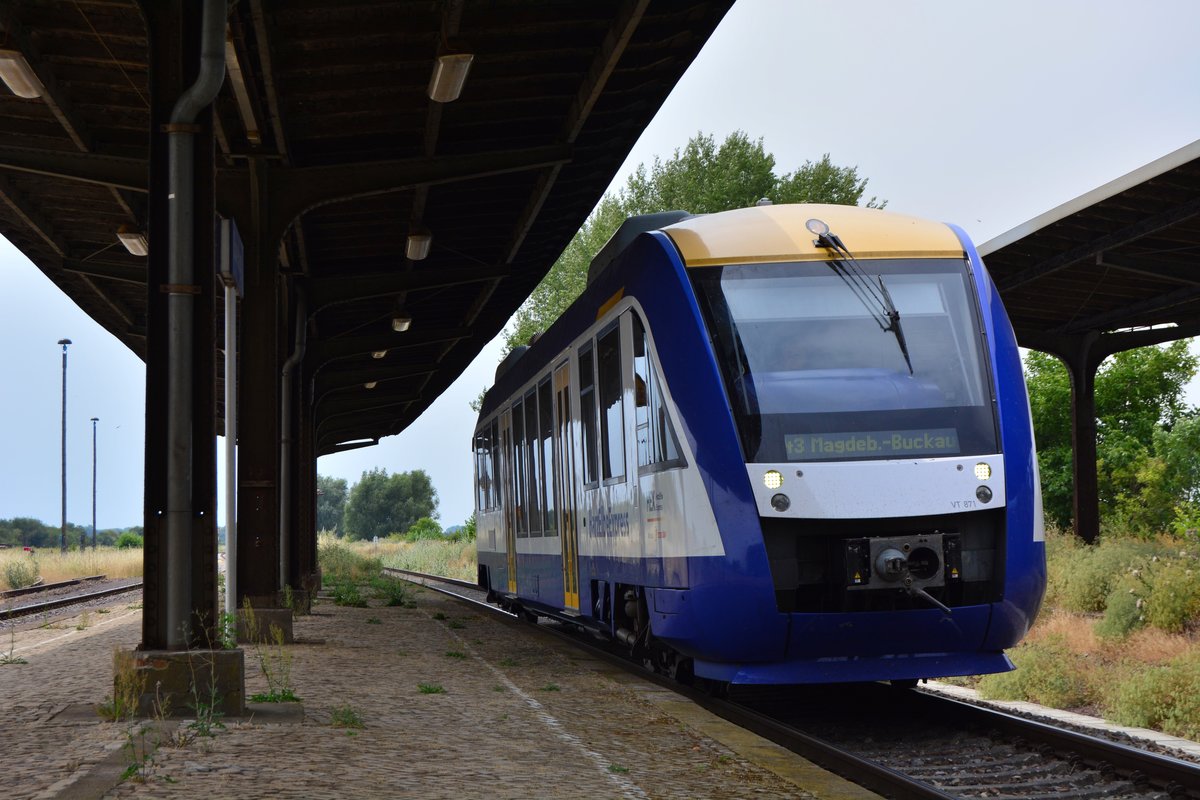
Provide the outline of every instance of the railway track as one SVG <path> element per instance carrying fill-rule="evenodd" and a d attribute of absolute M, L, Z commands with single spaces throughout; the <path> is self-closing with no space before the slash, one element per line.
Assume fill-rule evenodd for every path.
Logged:
<path fill-rule="evenodd" d="M 11 606 L 0 606 L 0 621 L 6 622 L 10 620 L 77 605 L 83 605 L 96 600 L 141 589 L 143 584 L 141 580 L 137 581 L 90 591 L 69 594 L 42 601 Z M 57 587 L 45 587 L 48 589 Z"/>
<path fill-rule="evenodd" d="M 639 676 L 681 693 L 708 710 L 884 796 L 901 799 L 987 798 L 991 800 L 1047 800 L 1064 797 L 1112 800 L 1200 800 L 1200 765 L 1096 736 L 1087 735 L 980 706 L 918 691 L 874 684 L 845 687 L 735 687 L 726 698 L 718 698 L 644 670 L 623 656 L 596 645 L 590 637 L 574 635 L 568 619 L 539 626 L 539 630 L 563 638 L 603 659 L 636 671 Z M 511 619 L 515 616 L 484 602 L 485 593 L 472 583 L 390 568 L 387 573 L 457 597 Z"/>

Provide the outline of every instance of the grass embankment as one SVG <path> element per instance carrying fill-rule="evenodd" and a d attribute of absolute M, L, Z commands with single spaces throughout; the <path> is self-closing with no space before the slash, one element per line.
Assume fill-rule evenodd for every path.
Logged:
<path fill-rule="evenodd" d="M 57 550 L 42 549 L 32 553 L 16 548 L 0 550 L 0 578 L 7 589 L 31 585 L 39 576 L 46 584 L 94 575 L 104 575 L 110 578 L 140 577 L 143 573 L 143 554 L 140 548 L 118 549 L 111 547 L 101 547 L 96 550 L 70 551 L 64 554 Z"/>
<path fill-rule="evenodd" d="M 1174 538 L 1149 541 L 1127 538 L 1107 538 L 1090 547 L 1071 536 L 1049 532 L 1047 540 L 1049 583 L 1043 611 L 1024 643 L 1009 652 L 1018 670 L 968 681 L 990 699 L 1016 699 L 1099 715 L 1119 724 L 1150 728 L 1200 741 L 1200 546 Z"/>
<path fill-rule="evenodd" d="M 461 541 L 424 539 L 413 542 L 400 541 L 390 539 L 376 543 L 361 541 L 345 541 L 323 532 L 319 537 L 319 544 L 323 574 L 329 575 L 329 564 L 340 564 L 348 558 L 372 560 L 380 566 L 416 571 L 475 582 L 477 576 L 475 547 L 474 541 Z"/>

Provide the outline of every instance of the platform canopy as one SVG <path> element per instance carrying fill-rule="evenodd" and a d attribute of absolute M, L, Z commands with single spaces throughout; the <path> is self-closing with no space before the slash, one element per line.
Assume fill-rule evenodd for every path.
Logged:
<path fill-rule="evenodd" d="M 347 440 L 371 440 L 403 430 L 466 366 L 529 294 L 593 207 L 637 139 L 733 0 L 487 0 L 240 0 L 229 5 L 225 81 L 215 105 L 216 209 L 248 235 L 283 234 L 263 247 L 278 248 L 285 320 L 304 296 L 307 356 L 319 454 Z M 117 238 L 147 231 L 151 86 L 150 41 L 160 9 L 182 7 L 179 0 L 14 0 L 0 4 L 0 62 L 25 73 L 28 98 L 0 86 L 0 232 L 92 317 L 143 359 L 147 352 L 147 258 L 129 252 Z M 472 56 L 460 97 L 444 103 L 430 99 L 432 76 L 440 56 Z M 408 258 L 411 237 L 429 237 L 428 256 Z M 280 330 L 281 347 L 293 347 L 290 321 Z"/>
<path fill-rule="evenodd" d="M 1099 521 L 1094 380 L 1097 369 L 1106 356 L 1128 349 L 1171 341 L 1200 334 L 1200 144 L 1199 140 L 1046 213 L 982 245 L 979 250 L 1002 295 L 1020 345 L 1058 355 L 1066 365 L 1071 376 L 1076 533 L 1089 542 L 1099 535 Z"/>
<path fill-rule="evenodd" d="M 1157 326 L 1179 326 L 1179 330 L 1163 341 L 1200 333 L 1200 144 L 1199 140 L 1039 216 L 982 245 L 979 249 L 1002 295 L 1021 345 L 1054 352 L 1069 337 L 1087 334 L 1103 335 Z"/>

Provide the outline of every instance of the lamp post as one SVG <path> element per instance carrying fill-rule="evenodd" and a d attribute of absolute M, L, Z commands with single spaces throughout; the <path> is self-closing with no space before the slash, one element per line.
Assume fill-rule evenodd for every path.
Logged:
<path fill-rule="evenodd" d="M 62 390 L 61 443 L 61 533 L 60 546 L 61 552 L 65 553 L 67 549 L 66 537 L 67 519 L 66 466 L 66 414 L 67 352 L 68 346 L 72 343 L 70 339 L 59 339 L 58 344 L 62 346 Z"/>
<path fill-rule="evenodd" d="M 97 448 L 96 427 L 98 420 L 97 416 L 90 419 L 93 425 L 93 464 L 92 497 L 92 543 L 93 551 L 95 551 L 97 546 L 96 511 Z M 81 550 L 83 545 L 81 541 Z"/>

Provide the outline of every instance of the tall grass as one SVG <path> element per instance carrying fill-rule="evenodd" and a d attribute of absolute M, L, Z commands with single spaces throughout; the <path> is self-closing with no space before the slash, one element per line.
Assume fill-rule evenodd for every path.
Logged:
<path fill-rule="evenodd" d="M 976 682 L 982 695 L 997 699 L 1029 700 L 1063 708 L 1084 708 L 1121 724 L 1138 725 L 1185 737 L 1200 737 L 1200 597 L 1200 551 L 1194 538 L 1135 539 L 1107 533 L 1094 545 L 1084 544 L 1067 533 L 1047 532 L 1048 585 L 1045 610 L 1024 642 L 1008 652 L 1019 669 L 1010 673 L 983 677 Z"/>
<path fill-rule="evenodd" d="M 36 561 L 38 573 L 45 582 L 49 583 L 102 574 L 110 578 L 121 578 L 140 577 L 143 573 L 143 554 L 141 549 L 118 550 L 112 547 L 101 547 L 96 550 L 70 551 L 64 554 L 57 550 L 45 549 L 39 550 L 32 556 L 19 548 L 0 550 L 0 574 L 6 573 L 10 565 L 27 564 L 31 561 Z"/>
<path fill-rule="evenodd" d="M 365 583 L 383 566 L 416 571 L 465 580 L 473 581 L 477 578 L 475 542 L 425 539 L 412 542 L 390 540 L 375 542 L 341 540 L 323 531 L 319 536 L 319 558 L 324 580 L 345 581 L 348 577 L 352 582 Z"/>
<path fill-rule="evenodd" d="M 400 547 L 382 558 L 385 566 L 416 571 L 474 582 L 477 577 L 477 561 L 474 541 L 461 542 L 430 540 L 421 540 L 414 542 L 400 543 Z"/>

